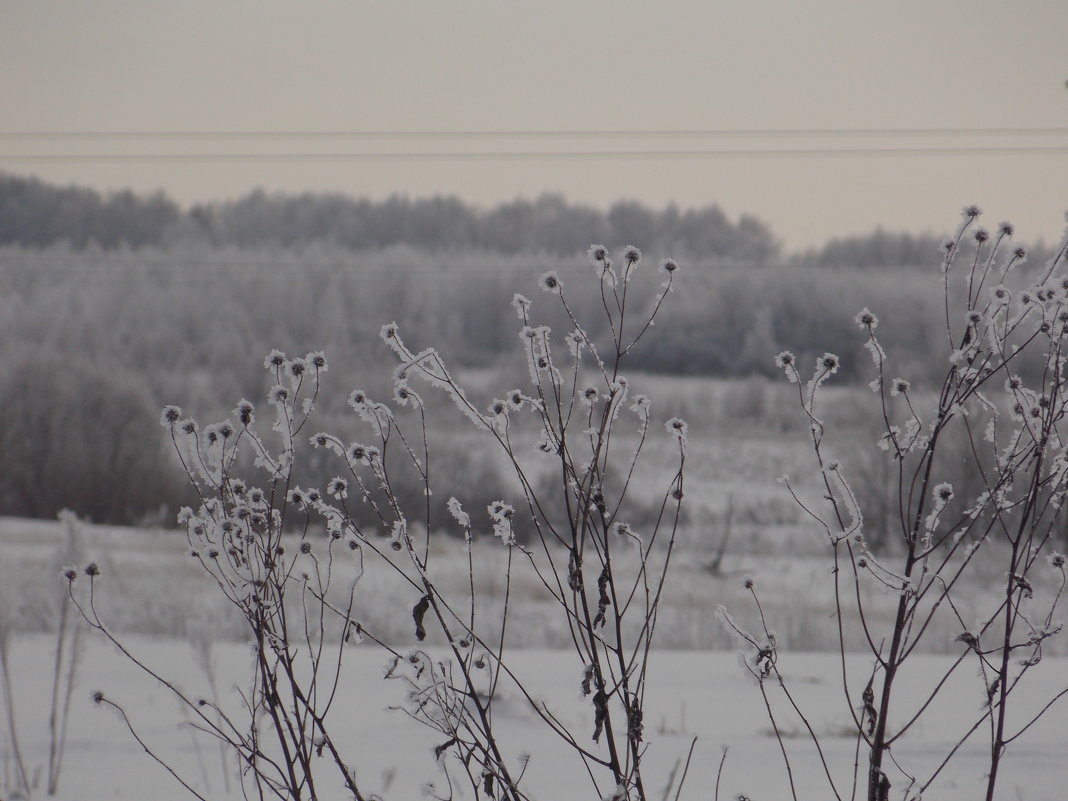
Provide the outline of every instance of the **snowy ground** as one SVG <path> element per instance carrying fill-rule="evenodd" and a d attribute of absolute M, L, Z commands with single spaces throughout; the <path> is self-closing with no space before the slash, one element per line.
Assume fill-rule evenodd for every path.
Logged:
<path fill-rule="evenodd" d="M 791 799 L 787 771 L 757 686 L 728 649 L 730 640 L 713 610 L 720 602 L 750 628 L 755 624 L 740 575 L 754 574 L 783 649 L 779 665 L 821 741 L 841 800 L 852 797 L 855 739 L 848 737 L 849 705 L 857 705 L 871 665 L 858 656 L 850 661 L 850 699 L 844 700 L 837 652 L 803 652 L 835 645 L 826 557 L 818 551 L 791 553 L 774 544 L 806 542 L 807 533 L 782 527 L 755 530 L 761 542 L 727 556 L 727 576 L 713 576 L 704 568 L 710 554 L 689 543 L 680 550 L 661 614 L 660 642 L 693 649 L 654 652 L 646 717 L 646 778 L 652 799 L 676 797 L 663 791 L 694 737 L 698 738 L 681 801 L 713 801 L 722 748 L 729 747 L 718 799 Z M 222 616 L 211 587 L 186 554 L 185 538 L 171 532 L 79 525 L 68 531 L 60 523 L 0 518 L 0 621 L 8 624 L 12 687 L 24 760 L 31 772 L 45 766 L 53 640 L 48 634 L 67 584 L 58 576 L 61 564 L 100 562 L 98 602 L 107 621 L 146 663 L 178 681 L 189 696 L 213 696 L 193 644 L 199 631 L 210 645 L 221 705 L 234 708 L 248 672 L 248 650 L 234 641 L 242 636 L 241 624 Z M 59 801 L 182 799 L 191 797 L 137 745 L 115 712 L 92 706 L 89 693 L 97 689 L 124 706 L 145 741 L 207 799 L 241 798 L 232 770 L 225 775 L 217 744 L 188 726 L 189 717 L 177 700 L 100 639 L 90 636 L 79 671 Z M 387 655 L 367 644 L 348 647 L 333 736 L 358 769 L 361 787 L 390 801 L 416 801 L 429 781 L 444 786 L 431 751 L 444 739 L 388 707 L 402 701 L 401 683 L 382 681 Z M 572 653 L 556 650 L 545 600 L 520 580 L 514 582 L 510 665 L 575 733 L 588 742 L 593 729 L 592 706 L 580 697 L 581 666 Z M 598 800 L 609 786 L 593 787 L 582 765 L 537 721 L 516 689 L 503 686 L 493 711 L 505 751 L 517 765 L 522 753 L 532 755 L 523 785 L 536 801 Z M 924 782 L 980 715 L 985 693 L 972 661 L 962 663 L 920 721 L 892 750 L 901 767 Z M 1063 801 L 1068 783 L 1068 695 L 1022 737 L 1011 744 L 998 782 L 1000 800 Z M 961 652 L 954 625 L 929 631 L 929 653 L 913 655 L 898 686 L 901 700 L 890 731 L 909 718 Z M 361 620 L 406 653 L 412 641 L 411 608 L 414 600 L 369 568 L 356 597 Z M 802 723 L 777 687 L 768 690 L 790 758 L 798 799 L 835 799 Z M 990 728 L 983 724 L 923 796 L 930 801 L 969 801 L 983 797 Z M 1068 658 L 1048 656 L 1016 691 L 1010 732 L 1031 719 L 1051 697 L 1068 688 Z M 437 540 L 440 585 L 462 600 L 467 584 L 466 561 L 457 542 Z M 969 620 L 1000 575 L 991 567 L 959 591 L 958 606 Z M 12 748 L 6 725 L 0 725 L 0 799 L 12 801 Z M 501 548 L 481 548 L 480 576 L 497 576 Z M 892 800 L 903 801 L 909 781 L 894 770 Z M 321 801 L 345 798 L 339 785 L 324 786 Z M 1036 599 L 1051 591 L 1036 582 Z M 500 591 L 485 585 L 490 601 Z M 42 779 L 35 797 L 45 798 Z"/>
<path fill-rule="evenodd" d="M 785 768 L 755 683 L 747 677 L 734 654 L 687 651 L 655 653 L 647 719 L 648 771 L 657 796 L 694 736 L 699 737 L 682 798 L 712 801 L 722 747 L 729 747 L 718 798 L 732 800 L 743 794 L 754 801 L 790 798 Z M 193 736 L 176 701 L 100 640 L 91 640 L 81 668 L 58 798 L 70 801 L 92 799 L 181 799 L 189 796 L 135 744 L 115 713 L 91 705 L 90 692 L 98 689 L 125 706 L 142 736 L 208 798 L 239 797 L 234 784 L 226 794 L 219 751 L 204 735 Z M 337 737 L 358 766 L 362 785 L 388 799 L 418 799 L 425 782 L 441 782 L 430 750 L 441 738 L 386 707 L 400 699 L 400 684 L 382 681 L 384 654 L 366 645 L 350 647 L 335 724 L 343 726 Z M 597 798 L 582 767 L 537 722 L 514 691 L 505 690 L 496 708 L 497 724 L 510 754 L 531 753 L 526 782 L 532 796 L 542 801 Z M 838 664 L 834 654 L 783 654 L 780 664 L 823 744 L 843 798 L 850 798 L 854 741 L 844 736 L 845 707 Z M 999 784 L 999 798 L 1058 801 L 1068 778 L 1068 730 L 1063 707 L 1055 709 L 1011 747 Z M 970 666 L 961 668 L 912 735 L 893 751 L 900 765 L 926 778 L 959 737 L 980 715 L 982 689 Z M 25 761 L 36 767 L 47 760 L 46 716 L 52 641 L 43 635 L 23 635 L 10 642 L 14 684 Z M 591 728 L 589 703 L 580 702 L 574 658 L 562 652 L 533 650 L 512 655 L 537 696 L 546 698 L 563 720 L 580 732 Z M 798 722 L 777 688 L 769 688 L 791 758 L 799 799 L 834 798 Z M 986 729 L 981 727 L 924 797 L 941 801 L 967 801 L 982 797 Z M 181 680 L 188 693 L 205 692 L 205 681 L 187 641 L 136 637 L 129 641 L 139 657 Z M 1017 722 L 1027 720 L 1066 681 L 1068 660 L 1050 658 L 1037 668 L 1030 684 L 1019 690 Z M 953 659 L 945 656 L 917 656 L 901 688 L 912 704 Z M 217 673 L 230 681 L 246 672 L 247 650 L 238 644 L 215 645 Z M 0 764 L 9 778 L 10 744 L 4 737 Z M 896 778 L 892 798 L 904 798 L 905 782 Z M 866 666 L 854 664 L 858 677 Z M 222 696 L 234 694 L 221 685 Z"/>

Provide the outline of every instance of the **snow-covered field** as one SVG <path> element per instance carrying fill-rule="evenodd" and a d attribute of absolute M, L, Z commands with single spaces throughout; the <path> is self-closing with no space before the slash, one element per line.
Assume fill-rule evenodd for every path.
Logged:
<path fill-rule="evenodd" d="M 698 738 L 682 799 L 712 800 L 722 747 L 729 747 L 718 798 L 735 799 L 742 794 L 757 801 L 790 797 L 785 768 L 756 687 L 730 652 L 668 652 L 655 653 L 649 697 L 647 774 L 664 786 L 677 760 L 684 757 L 693 737 Z M 226 794 L 219 751 L 207 737 L 193 733 L 175 700 L 107 645 L 94 639 L 86 652 L 74 705 L 58 799 L 179 799 L 190 797 L 136 745 L 115 713 L 91 703 L 90 692 L 97 689 L 124 705 L 142 736 L 207 798 L 239 797 L 233 778 Z M 401 686 L 382 679 L 385 656 L 363 644 L 350 648 L 335 720 L 347 754 L 353 758 L 364 786 L 388 799 L 418 799 L 426 782 L 441 783 L 431 750 L 441 737 L 420 728 L 389 705 L 400 701 Z M 515 692 L 505 690 L 495 712 L 505 745 L 514 755 L 531 754 L 526 782 L 534 798 L 550 801 L 596 797 L 581 766 L 544 730 Z M 849 798 L 854 741 L 844 735 L 845 710 L 836 658 L 829 654 L 796 653 L 783 656 L 782 668 L 822 742 L 844 797 Z M 1054 711 L 1010 747 L 998 798 L 1059 801 L 1068 777 L 1068 732 L 1063 712 Z M 982 691 L 971 670 L 965 669 L 946 689 L 912 737 L 892 752 L 900 765 L 926 777 L 979 714 Z M 27 764 L 37 766 L 47 759 L 46 717 L 51 640 L 33 634 L 14 640 L 12 652 L 19 718 Z M 515 661 L 537 695 L 546 698 L 562 719 L 580 731 L 592 727 L 591 709 L 579 700 L 579 677 L 568 654 L 533 649 L 516 655 Z M 833 798 L 799 723 L 777 690 L 771 692 L 790 754 L 799 799 Z M 984 733 L 982 726 L 924 797 L 946 801 L 969 801 L 983 795 Z M 131 648 L 149 664 L 183 678 L 182 687 L 191 693 L 206 689 L 189 645 L 182 641 L 136 637 Z M 1043 662 L 1030 686 L 1020 690 L 1017 720 L 1026 720 L 1068 673 L 1068 659 Z M 950 664 L 949 656 L 918 656 L 901 693 L 915 700 L 933 676 Z M 238 644 L 216 646 L 217 670 L 222 677 L 244 676 L 247 665 L 246 650 Z M 891 797 L 903 798 L 904 785 L 897 784 Z M 4 742 L 4 770 L 10 770 L 9 752 Z M 339 786 L 334 794 L 325 798 L 345 798 Z"/>
<path fill-rule="evenodd" d="M 858 656 L 849 658 L 851 701 L 845 701 L 834 633 L 828 564 L 810 533 L 787 526 L 743 529 L 717 577 L 707 571 L 710 552 L 692 538 L 676 558 L 660 621 L 665 649 L 653 652 L 646 715 L 646 779 L 657 799 L 698 737 L 681 800 L 712 801 L 722 749 L 728 748 L 718 799 L 790 799 L 786 767 L 757 687 L 740 663 L 714 610 L 721 602 L 747 626 L 755 623 L 741 574 L 755 575 L 771 625 L 779 632 L 780 667 L 820 740 L 842 799 L 851 798 L 856 739 L 848 737 L 849 705 L 857 706 L 871 664 Z M 60 564 L 98 561 L 102 570 L 97 596 L 102 615 L 138 656 L 193 696 L 213 696 L 200 660 L 208 643 L 221 706 L 235 709 L 250 666 L 240 622 L 230 619 L 188 553 L 184 536 L 170 532 L 0 518 L 0 623 L 6 622 L 13 695 L 24 762 L 31 771 L 42 770 L 48 759 L 48 715 L 54 639 L 48 635 L 66 584 L 58 575 Z M 100 799 L 179 799 L 191 797 L 137 745 L 114 710 L 92 705 L 89 694 L 98 689 L 125 708 L 144 740 L 208 799 L 241 798 L 233 769 L 225 770 L 217 744 L 193 728 L 177 700 L 98 637 L 87 637 L 71 712 L 69 738 L 57 798 L 72 801 Z M 432 753 L 442 738 L 390 707 L 403 701 L 404 686 L 382 679 L 388 656 L 366 643 L 348 647 L 338 703 L 332 714 L 334 739 L 358 768 L 361 787 L 390 801 L 418 800 L 428 782 L 445 787 Z M 552 637 L 551 608 L 532 585 L 516 580 L 510 627 L 511 666 L 577 735 L 588 740 L 593 728 L 593 710 L 580 696 L 581 664 Z M 503 686 L 494 707 L 496 727 L 512 760 L 531 754 L 523 786 L 539 801 L 598 799 L 609 789 L 604 781 L 597 790 L 569 750 L 545 730 L 516 689 Z M 972 662 L 964 661 L 909 735 L 893 746 L 893 759 L 923 783 L 980 715 L 985 690 Z M 1068 700 L 1066 696 L 1020 739 L 1011 743 L 999 777 L 999 799 L 1062 801 L 1068 781 Z M 890 729 L 910 718 L 963 649 L 953 638 L 959 629 L 938 625 L 930 634 L 929 653 L 913 655 L 897 687 L 900 703 Z M 358 615 L 404 653 L 412 640 L 409 597 L 369 568 L 357 593 Z M 803 726 L 776 685 L 768 686 L 780 731 L 784 736 L 799 800 L 835 798 Z M 923 797 L 929 799 L 969 801 L 983 796 L 990 727 L 981 725 Z M 1031 719 L 1051 697 L 1068 688 L 1068 661 L 1060 642 L 1015 691 L 1010 731 Z M 441 585 L 460 594 L 466 589 L 466 561 L 456 540 L 444 538 L 435 547 Z M 973 584 L 961 588 L 958 604 L 967 620 L 999 575 L 978 570 Z M 0 728 L 0 799 L 11 801 L 13 766 L 10 736 L 4 724 Z M 493 576 L 502 549 L 476 547 L 483 575 Z M 907 780 L 894 771 L 892 800 L 906 799 Z M 342 787 L 326 785 L 321 801 L 345 798 Z M 491 603 L 499 587 L 484 585 Z M 42 778 L 35 797 L 45 797 Z M 1036 584 L 1036 596 L 1051 589 Z"/>

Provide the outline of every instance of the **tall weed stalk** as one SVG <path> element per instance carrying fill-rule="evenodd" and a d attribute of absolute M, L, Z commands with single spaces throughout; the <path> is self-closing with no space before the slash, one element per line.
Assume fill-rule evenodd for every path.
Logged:
<path fill-rule="evenodd" d="M 891 465 L 894 504 L 891 542 L 877 552 L 868 546 L 863 508 L 850 483 L 847 466 L 828 454 L 819 391 L 840 368 L 837 355 L 820 356 L 807 382 L 791 352 L 781 352 L 776 361 L 793 385 L 810 435 L 817 490 L 808 494 L 786 477 L 784 483 L 802 509 L 825 533 L 832 563 L 843 695 L 857 741 L 857 770 L 850 781 L 839 779 L 822 762 L 835 798 L 856 797 L 859 783 L 868 801 L 888 801 L 893 787 L 903 788 L 900 797 L 919 800 L 969 739 L 984 737 L 989 754 L 984 797 L 992 801 L 1006 753 L 1068 689 L 1058 690 L 1035 716 L 1010 726 L 1012 696 L 1042 657 L 1047 641 L 1062 632 L 1055 616 L 1065 588 L 1065 556 L 1057 550 L 1068 483 L 1068 446 L 1063 431 L 1066 406 L 1065 346 L 1068 341 L 1068 277 L 1058 273 L 1068 248 L 1066 237 L 1033 286 L 1015 293 L 1007 285 L 1011 271 L 1025 259 L 1025 249 L 1009 247 L 1013 226 L 1003 222 L 994 235 L 975 224 L 981 210 L 970 205 L 954 235 L 944 242 L 941 270 L 943 339 L 931 352 L 947 366 L 930 405 L 906 378 L 897 377 L 877 335 L 879 320 L 867 307 L 855 316 L 876 374 L 870 384 L 882 433 L 878 445 Z M 939 763 L 920 772 L 893 755 L 917 730 L 951 677 L 966 665 L 978 672 L 984 705 Z M 905 706 L 898 698 L 897 681 L 904 666 L 930 634 L 936 615 L 956 620 L 958 657 L 940 674 L 929 678 L 923 699 Z M 749 634 L 727 614 L 725 620 L 751 653 L 747 665 L 759 682 L 773 726 L 776 720 L 764 684 L 779 683 L 819 749 L 819 739 L 790 693 L 778 668 L 779 648 L 763 614 L 755 584 L 748 583 L 761 621 L 761 635 Z M 960 603 L 966 576 L 982 565 L 998 564 L 1001 578 L 988 594 L 978 619 L 967 619 Z M 846 629 L 854 623 L 862 630 L 870 661 L 866 680 L 859 683 L 846 669 Z M 978 488 L 963 498 L 951 479 L 961 474 L 960 450 L 949 445 L 963 439 L 967 470 L 981 477 Z M 966 236 L 974 243 L 964 264 L 959 259 Z M 789 771 L 789 756 L 781 735 L 778 739 Z M 872 601 L 872 587 L 886 591 Z"/>
<path fill-rule="evenodd" d="M 644 770 L 646 704 L 649 658 L 677 534 L 684 491 L 687 424 L 676 417 L 664 423 L 677 465 L 660 481 L 658 507 L 651 519 L 634 489 L 637 466 L 654 428 L 650 399 L 633 393 L 622 368 L 649 329 L 674 285 L 678 265 L 667 259 L 655 297 L 636 297 L 641 253 L 628 246 L 617 265 L 602 245 L 589 250 L 601 339 L 578 321 L 559 273 L 545 272 L 538 284 L 572 330 L 560 337 L 535 322 L 531 300 L 515 295 L 519 352 L 529 383 L 485 404 L 470 397 L 435 348 L 410 348 L 394 323 L 380 331 L 395 360 L 392 403 L 378 400 L 357 389 L 349 397 L 361 434 L 313 433 L 310 424 L 328 366 L 322 352 L 292 359 L 275 350 L 264 362 L 272 384 L 267 405 L 271 434 L 261 432 L 254 403 L 241 400 L 232 420 L 203 427 L 167 406 L 161 418 L 201 503 L 178 514 L 193 557 L 214 583 L 220 600 L 241 612 L 255 658 L 237 713 L 212 700 L 190 698 L 170 679 L 143 662 L 109 630 L 94 601 L 100 569 L 87 568 L 88 590 L 69 572 L 70 590 L 87 622 L 177 697 L 195 723 L 238 755 L 245 795 L 312 800 L 339 779 L 354 799 L 372 799 L 348 746 L 335 736 L 335 720 L 360 711 L 337 708 L 338 689 L 348 643 L 362 641 L 379 646 L 390 656 L 386 676 L 406 688 L 403 713 L 441 736 L 435 753 L 448 797 L 465 784 L 474 798 L 528 800 L 522 744 L 505 738 L 495 724 L 494 708 L 504 683 L 516 689 L 538 721 L 565 743 L 584 768 L 596 797 L 615 800 L 652 798 Z M 553 623 L 570 643 L 584 723 L 577 728 L 526 684 L 511 645 L 522 640 L 511 621 L 511 584 L 521 571 L 532 577 L 559 612 Z M 431 501 L 437 475 L 429 428 L 449 410 L 492 445 L 513 476 L 514 495 L 467 511 L 461 498 L 449 498 L 445 520 Z M 409 619 L 415 649 L 391 643 L 359 622 L 358 586 L 368 559 L 380 560 L 410 594 Z M 436 582 L 436 542 L 449 530 L 466 541 L 468 590 L 457 597 Z M 479 600 L 481 548 L 505 551 L 503 605 L 487 614 Z M 297 486 L 297 475 L 310 447 L 333 453 L 339 474 L 322 489 Z M 418 474 L 425 499 L 413 508 L 402 501 L 396 477 L 401 466 Z M 94 699 L 115 709 L 134 737 L 143 742 L 120 701 L 100 693 Z M 146 750 L 195 796 L 203 796 L 160 755 Z"/>

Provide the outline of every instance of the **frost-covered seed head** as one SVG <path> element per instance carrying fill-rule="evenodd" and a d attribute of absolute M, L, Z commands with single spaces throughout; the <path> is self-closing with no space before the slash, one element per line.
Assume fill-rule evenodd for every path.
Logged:
<path fill-rule="evenodd" d="M 276 349 L 271 351 L 269 355 L 265 358 L 264 365 L 267 369 L 279 368 L 283 366 L 286 360 L 285 354 Z"/>
<path fill-rule="evenodd" d="M 515 509 L 510 505 L 499 500 L 488 505 L 487 509 L 491 517 L 496 520 L 509 520 L 513 518 L 515 514 Z"/>
<path fill-rule="evenodd" d="M 1013 254 L 1017 259 L 1024 259 L 1026 256 L 1026 250 L 1023 246 L 1019 246 L 1014 249 Z"/>
<path fill-rule="evenodd" d="M 172 427 L 180 420 L 182 413 L 180 407 L 168 405 L 162 411 L 160 422 L 163 427 Z"/>
<path fill-rule="evenodd" d="M 78 572 L 76 568 L 72 566 L 68 566 L 63 568 L 61 575 L 70 583 L 72 583 L 78 578 Z"/>
<path fill-rule="evenodd" d="M 316 352 L 310 353 L 305 357 L 305 362 L 311 366 L 319 372 L 325 372 L 328 368 L 327 362 L 324 354 L 321 350 Z"/>
<path fill-rule="evenodd" d="M 523 395 L 521 391 L 517 389 L 510 391 L 507 396 L 508 403 L 515 409 L 519 409 L 523 404 Z"/>
<path fill-rule="evenodd" d="M 634 396 L 631 410 L 638 414 L 643 414 L 648 413 L 651 407 L 651 400 L 646 394 L 639 394 Z"/>
<path fill-rule="evenodd" d="M 188 435 L 194 435 L 198 432 L 198 427 L 195 421 L 191 419 L 186 419 L 180 423 L 179 427 L 182 432 Z"/>
<path fill-rule="evenodd" d="M 854 318 L 856 323 L 861 329 L 874 330 L 878 324 L 878 319 L 866 306 Z"/>
<path fill-rule="evenodd" d="M 679 267 L 676 261 L 672 259 L 665 259 L 660 262 L 659 269 L 670 276 L 671 275 L 678 271 Z"/>
<path fill-rule="evenodd" d="M 669 432 L 681 438 L 685 438 L 689 427 L 685 421 L 676 417 L 674 417 L 665 422 L 665 426 Z"/>
<path fill-rule="evenodd" d="M 98 566 L 95 562 L 91 562 L 85 567 L 84 571 L 86 575 L 92 578 L 100 575 L 100 570 Z"/>
<path fill-rule="evenodd" d="M 946 481 L 937 485 L 934 489 L 934 494 L 937 500 L 943 503 L 947 503 L 954 495 L 954 491 L 952 485 Z"/>
<path fill-rule="evenodd" d="M 1011 237 L 1014 233 L 1014 227 L 1012 223 L 1007 221 L 1004 221 L 999 224 L 999 233 L 1004 236 L 1008 236 Z"/>
<path fill-rule="evenodd" d="M 512 305 L 517 315 L 520 320 L 525 320 L 531 306 L 531 301 L 521 294 L 517 293 L 513 295 Z"/>
<path fill-rule="evenodd" d="M 600 263 L 605 262 L 608 256 L 608 249 L 603 245 L 591 245 L 587 251 L 587 255 L 591 263 L 592 263 L 596 266 Z"/>
<path fill-rule="evenodd" d="M 492 416 L 502 416 L 506 414 L 508 410 L 508 405 L 504 400 L 496 399 L 490 404 L 489 411 Z"/>
<path fill-rule="evenodd" d="M 311 553 L 312 547 L 310 542 L 305 541 L 300 544 L 300 554 L 307 555 Z"/>
<path fill-rule="evenodd" d="M 297 357 L 289 361 L 286 367 L 286 372 L 294 378 L 299 378 L 303 376 L 306 370 L 306 364 L 302 358 Z"/>
<path fill-rule="evenodd" d="M 784 369 L 794 364 L 795 358 L 793 354 L 789 351 L 783 351 L 775 357 L 775 365 L 781 369 Z"/>
<path fill-rule="evenodd" d="M 237 417 L 243 426 L 248 426 L 253 423 L 255 414 L 255 407 L 251 402 L 242 399 L 234 409 L 234 413 Z"/>
<path fill-rule="evenodd" d="M 358 409 L 368 404 L 368 397 L 364 391 L 360 390 L 354 390 L 349 397 L 348 404 L 354 408 Z"/>
<path fill-rule="evenodd" d="M 1051 566 L 1057 569 L 1064 569 L 1066 559 L 1064 554 L 1059 552 L 1052 552 L 1048 557 L 1048 561 Z"/>
<path fill-rule="evenodd" d="M 895 396 L 901 394 L 906 394 L 910 388 L 910 382 L 904 379 L 896 378 L 892 381 L 891 386 L 890 393 Z"/>
<path fill-rule="evenodd" d="M 271 390 L 268 397 L 270 403 L 275 404 L 285 403 L 289 396 L 289 389 L 281 385 L 276 385 Z"/>
<path fill-rule="evenodd" d="M 548 271 L 540 276 L 539 281 L 539 285 L 542 290 L 554 294 L 559 294 L 562 288 L 562 283 L 558 274 L 554 271 Z"/>
<path fill-rule="evenodd" d="M 979 243 L 983 243 L 989 239 L 989 232 L 984 228 L 977 228 L 973 234 L 975 241 Z"/>
<path fill-rule="evenodd" d="M 632 245 L 629 245 L 624 248 L 623 257 L 625 261 L 631 264 L 635 264 L 639 262 L 641 258 L 641 251 L 636 247 Z"/>
<path fill-rule="evenodd" d="M 978 205 L 972 204 L 965 207 L 962 211 L 962 217 L 969 219 L 974 219 L 982 214 L 982 210 Z"/>
<path fill-rule="evenodd" d="M 839 358 L 834 354 L 829 352 L 824 354 L 818 359 L 817 368 L 818 370 L 822 370 L 832 374 L 836 373 L 839 367 Z"/>

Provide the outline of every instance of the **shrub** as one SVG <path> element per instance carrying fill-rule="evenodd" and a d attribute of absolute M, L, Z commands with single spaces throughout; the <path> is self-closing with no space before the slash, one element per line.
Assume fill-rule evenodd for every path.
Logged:
<path fill-rule="evenodd" d="M 859 750 L 868 756 L 862 777 L 869 801 L 888 801 L 892 785 L 906 782 L 905 798 L 920 799 L 964 742 L 983 727 L 990 744 L 985 798 L 992 801 L 1006 749 L 1068 690 L 1061 691 L 1029 722 L 1009 715 L 1011 697 L 1063 627 L 1054 619 L 1065 587 L 1065 556 L 1055 550 L 1064 501 L 1068 498 L 1068 444 L 1062 430 L 1067 406 L 1068 278 L 1055 273 L 1068 252 L 1068 234 L 1034 286 L 1015 295 L 1004 287 L 1009 273 L 1025 257 L 1023 248 L 1009 249 L 1012 226 L 1004 222 L 994 237 L 977 225 L 978 207 L 964 209 L 962 223 L 944 245 L 942 334 L 930 361 L 943 364 L 943 376 L 924 391 L 900 376 L 883 347 L 879 319 L 865 307 L 854 318 L 873 366 L 874 417 L 883 431 L 879 440 L 890 490 L 890 511 L 877 502 L 880 518 L 873 527 L 847 467 L 829 453 L 821 390 L 841 368 L 838 356 L 824 352 L 810 373 L 787 351 L 776 360 L 792 384 L 810 436 L 817 488 L 814 499 L 800 493 L 788 477 L 783 480 L 801 507 L 824 532 L 831 551 L 841 655 L 841 680 Z M 940 765 L 924 776 L 906 761 L 907 742 L 949 678 L 964 665 L 974 666 L 985 703 Z M 926 700 L 909 709 L 900 709 L 894 685 L 909 657 L 944 615 L 956 622 L 959 657 L 944 673 L 929 678 Z M 777 643 L 764 617 L 755 584 L 747 582 L 761 621 L 755 636 L 724 613 L 726 622 L 749 654 L 745 665 L 762 687 L 772 680 L 783 686 Z M 977 622 L 963 619 L 960 609 L 962 576 L 977 571 L 987 558 L 1002 568 Z M 856 621 L 870 654 L 865 682 L 846 668 L 846 629 Z M 858 759 L 853 777 L 837 780 L 823 762 L 831 792 L 840 799 L 848 781 L 857 782 Z M 789 770 L 789 756 L 766 692 L 763 696 Z M 894 546 L 876 554 L 871 534 Z M 961 259 L 961 243 L 969 233 L 973 250 Z M 820 739 L 802 714 L 817 750 Z"/>
<path fill-rule="evenodd" d="M 25 356 L 11 364 L 0 379 L 0 500 L 6 514 L 29 517 L 54 517 L 64 508 L 101 523 L 131 523 L 181 497 L 178 478 L 164 452 L 155 445 L 152 399 L 140 383 L 115 366 L 101 367 L 75 363 L 47 353 Z"/>
<path fill-rule="evenodd" d="M 382 337 L 396 359 L 391 404 L 354 390 L 348 400 L 362 424 L 346 436 L 316 431 L 310 424 L 328 366 L 322 352 L 291 358 L 275 350 L 264 362 L 273 385 L 265 410 L 241 400 L 230 420 L 202 427 L 171 406 L 160 418 L 201 500 L 178 514 L 194 559 L 215 582 L 222 601 L 239 610 L 253 644 L 254 664 L 239 710 L 225 710 L 211 700 L 193 700 L 127 650 L 100 618 L 94 598 L 101 571 L 91 564 L 79 584 L 69 584 L 86 621 L 174 694 L 199 726 L 230 746 L 251 784 L 248 793 L 314 799 L 325 781 L 340 780 L 355 799 L 369 798 L 344 743 L 334 739 L 333 692 L 349 640 L 370 640 L 393 657 L 385 678 L 400 682 L 409 690 L 403 712 L 442 735 L 435 756 L 452 787 L 455 777 L 481 798 L 527 800 L 523 759 L 495 728 L 493 710 L 502 680 L 514 682 L 539 720 L 566 743 L 587 770 L 597 796 L 646 799 L 645 688 L 658 611 L 678 532 L 684 489 L 687 424 L 676 417 L 653 427 L 651 400 L 635 394 L 621 370 L 671 291 L 678 265 L 669 260 L 661 264 L 660 289 L 649 304 L 639 304 L 633 288 L 641 253 L 629 246 L 616 265 L 602 246 L 589 255 L 607 342 L 598 343 L 580 323 L 560 275 L 545 272 L 538 283 L 569 325 L 562 338 L 534 322 L 531 300 L 515 295 L 519 356 L 527 371 L 526 385 L 477 403 L 466 393 L 435 349 L 411 350 L 395 323 L 382 327 Z M 568 725 L 516 677 L 509 646 L 514 637 L 508 603 L 520 575 L 541 588 L 559 614 L 550 623 L 573 646 L 575 687 L 581 693 L 579 727 Z M 410 597 L 404 613 L 417 646 L 403 654 L 360 620 L 356 593 L 366 559 L 383 559 Z M 451 411 L 449 426 L 472 425 L 511 475 L 511 484 L 447 475 L 447 471 L 485 471 L 486 465 L 439 457 L 440 440 L 429 432 L 444 410 Z M 468 588 L 458 597 L 436 582 L 437 539 L 449 527 L 467 541 Z M 640 457 L 652 437 L 663 437 L 676 462 L 659 483 L 655 508 L 636 496 L 633 478 Z M 329 455 L 337 473 L 317 489 L 297 485 L 310 451 Z M 479 595 L 483 565 L 500 565 L 504 551 L 502 605 L 488 611 Z M 473 502 L 438 495 L 442 470 L 445 485 L 468 489 L 478 481 Z M 101 692 L 94 699 L 118 712 L 135 738 L 139 735 L 120 702 Z M 250 452 L 256 472 L 241 476 L 240 451 Z M 507 493 L 486 503 L 481 493 L 502 488 Z"/>

